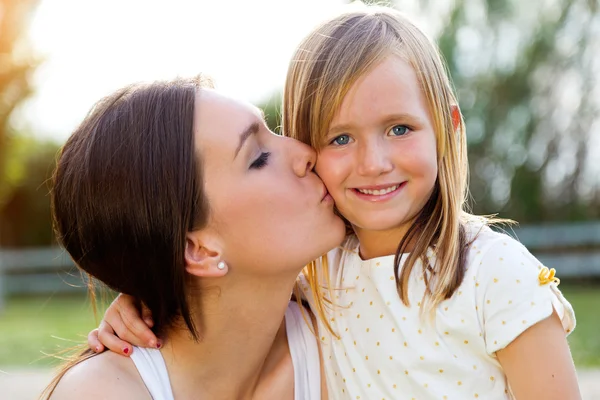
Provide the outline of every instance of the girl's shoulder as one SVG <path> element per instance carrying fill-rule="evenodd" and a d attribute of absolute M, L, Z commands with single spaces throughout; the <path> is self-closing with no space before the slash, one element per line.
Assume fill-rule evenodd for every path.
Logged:
<path fill-rule="evenodd" d="M 327 281 L 331 283 L 335 282 L 344 269 L 349 263 L 360 262 L 360 258 L 358 254 L 359 250 L 359 242 L 355 235 L 350 235 L 337 247 L 329 251 L 323 259 L 316 262 L 323 264 L 319 265 L 322 274 L 321 278 L 324 282 Z M 325 276 L 326 273 L 330 276 Z"/>
<path fill-rule="evenodd" d="M 332 283 L 347 260 L 349 255 L 358 254 L 358 241 L 353 242 L 353 237 L 345 239 L 343 243 L 328 252 L 322 257 L 314 261 L 316 267 L 311 271 L 306 267 L 298 278 L 298 283 L 304 300 L 310 300 L 312 298 L 311 289 L 311 282 L 314 284 L 318 282 L 318 286 L 323 286 L 328 283 Z M 353 251 L 350 246 L 354 246 Z"/>
<path fill-rule="evenodd" d="M 517 259 L 526 258 L 532 261 L 535 259 L 523 244 L 504 231 L 497 227 L 493 229 L 484 219 L 473 218 L 464 223 L 467 247 L 467 266 L 469 267 L 477 261 L 480 265 L 484 265 L 483 260 L 488 263 L 492 262 L 496 255 L 500 253 L 506 257 L 498 257 L 497 261 L 501 261 L 505 259 Z M 537 260 L 533 264 L 540 264 Z"/>
<path fill-rule="evenodd" d="M 346 262 L 350 259 L 355 259 L 360 260 L 359 251 L 359 241 L 357 237 L 353 235 L 347 236 L 341 245 L 335 248 L 328 253 L 328 258 L 330 261 L 330 269 L 334 271 L 338 269 Z"/>
<path fill-rule="evenodd" d="M 510 281 L 515 284 L 526 282 L 531 285 L 538 285 L 542 283 L 551 283 L 544 281 L 545 271 L 549 270 L 520 242 L 508 234 L 498 229 L 493 229 L 485 223 L 476 222 L 465 225 L 467 237 L 466 266 L 467 274 L 476 284 L 486 287 L 489 282 L 497 284 L 501 282 L 505 284 Z"/>
<path fill-rule="evenodd" d="M 487 349 L 490 355 L 504 347 L 525 330 L 543 319 L 548 318 L 555 310 L 560 318 L 566 333 L 570 333 L 575 328 L 575 315 L 572 307 L 557 287 L 559 282 L 553 274 L 560 275 L 560 265 L 557 272 L 546 266 L 539 260 L 520 242 L 506 233 L 492 229 L 482 222 L 466 224 L 468 243 L 466 262 L 467 269 L 463 283 L 463 290 L 472 293 L 476 308 L 485 327 L 484 331 Z"/>

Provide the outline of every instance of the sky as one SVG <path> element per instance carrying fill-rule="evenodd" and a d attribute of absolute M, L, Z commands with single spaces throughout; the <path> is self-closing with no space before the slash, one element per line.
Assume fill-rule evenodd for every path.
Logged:
<path fill-rule="evenodd" d="M 64 141 L 97 100 L 122 86 L 136 81 L 188 76 L 204 72 L 215 78 L 218 88 L 236 96 L 255 102 L 263 101 L 281 90 L 289 60 L 295 47 L 306 33 L 322 20 L 338 10 L 344 0 L 171 0 L 167 1 L 115 0 L 41 0 L 32 19 L 29 34 L 35 50 L 45 60 L 34 76 L 35 93 L 15 117 L 15 125 L 38 137 Z"/>

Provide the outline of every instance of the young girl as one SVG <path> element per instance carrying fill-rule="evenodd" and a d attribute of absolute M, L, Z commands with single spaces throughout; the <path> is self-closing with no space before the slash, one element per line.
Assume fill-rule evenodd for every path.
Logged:
<path fill-rule="evenodd" d="M 347 222 L 349 235 L 341 247 L 331 252 L 318 280 L 301 278 L 300 285 L 313 310 L 320 316 L 320 336 L 330 397 L 343 399 L 505 399 L 580 399 L 574 367 L 565 336 L 576 326 L 573 310 L 558 289 L 554 271 L 543 267 L 520 243 L 487 227 L 495 220 L 472 216 L 464 210 L 467 191 L 467 151 L 464 125 L 452 87 L 437 48 L 411 21 L 388 8 L 369 8 L 339 15 L 318 27 L 302 41 L 291 63 L 284 93 L 283 132 L 313 146 L 319 152 L 316 170 L 335 201 L 337 209 Z M 110 324 L 122 325 L 113 308 Z"/>

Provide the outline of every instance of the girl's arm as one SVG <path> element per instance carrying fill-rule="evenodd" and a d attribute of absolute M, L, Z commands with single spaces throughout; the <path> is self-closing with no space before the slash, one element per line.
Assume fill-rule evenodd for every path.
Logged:
<path fill-rule="evenodd" d="M 581 398 L 576 374 L 562 324 L 555 310 L 552 315 L 527 329 L 507 346 L 496 353 L 499 361 L 507 377 L 509 384 L 516 399 L 573 400 Z"/>
<path fill-rule="evenodd" d="M 504 234 L 491 233 L 484 237 L 471 254 L 473 258 L 472 266 L 476 268 L 475 282 L 476 304 L 488 354 L 499 361 L 507 378 L 510 389 L 518 400 L 568 400 L 581 398 L 574 366 L 566 337 L 575 328 L 576 322 L 573 308 L 557 287 L 558 281 L 553 271 L 549 270 L 520 243 Z"/>
<path fill-rule="evenodd" d="M 142 305 L 142 310 L 139 309 L 134 298 L 123 294 L 119 294 L 106 311 L 103 319 L 100 324 L 98 329 L 95 329 L 88 334 L 88 344 L 90 349 L 98 353 L 104 351 L 105 347 L 114 352 L 127 356 L 131 355 L 133 350 L 132 346 L 160 348 L 161 343 L 150 329 L 153 325 L 152 319 L 149 310 Z"/>

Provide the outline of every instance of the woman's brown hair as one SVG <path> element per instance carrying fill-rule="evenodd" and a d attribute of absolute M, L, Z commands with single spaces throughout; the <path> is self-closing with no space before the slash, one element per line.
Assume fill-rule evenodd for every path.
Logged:
<path fill-rule="evenodd" d="M 98 102 L 64 145 L 58 158 L 51 195 L 53 219 L 57 238 L 82 271 L 116 291 L 133 296 L 149 308 L 154 320 L 154 333 L 160 336 L 177 321 L 183 321 L 195 339 L 199 339 L 201 330 L 192 316 L 189 301 L 189 286 L 186 281 L 184 254 L 187 232 L 202 228 L 207 224 L 209 209 L 203 191 L 201 163 L 194 144 L 194 118 L 196 93 L 202 88 L 211 86 L 210 81 L 200 77 L 193 79 L 183 79 L 131 85 L 117 91 Z M 48 398 L 60 379 L 68 369 L 90 356 L 88 351 L 67 364 L 46 391 Z"/>

